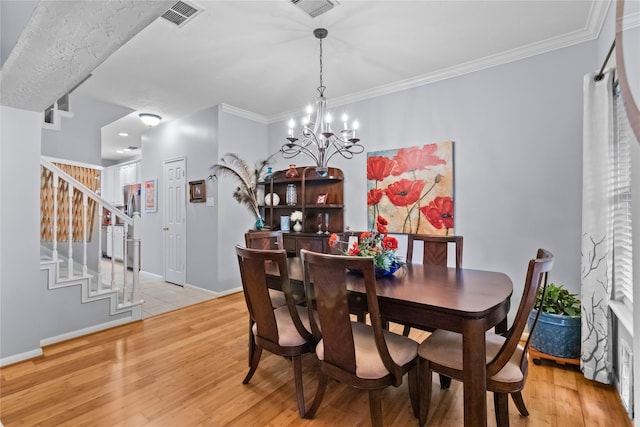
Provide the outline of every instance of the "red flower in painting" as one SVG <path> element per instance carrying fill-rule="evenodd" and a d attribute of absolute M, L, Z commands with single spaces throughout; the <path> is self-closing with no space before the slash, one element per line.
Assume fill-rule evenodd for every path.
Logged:
<path fill-rule="evenodd" d="M 375 188 L 370 190 L 367 194 L 367 204 L 368 206 L 372 206 L 377 205 L 380 201 L 384 193 L 382 189 L 375 189 Z"/>
<path fill-rule="evenodd" d="M 377 222 L 380 224 L 385 226 L 388 225 L 388 221 L 383 217 L 380 215 L 378 215 L 377 218 Z"/>
<path fill-rule="evenodd" d="M 371 232 L 365 231 L 360 234 L 360 239 L 365 239 L 371 237 Z"/>
<path fill-rule="evenodd" d="M 384 248 L 388 250 L 396 250 L 398 247 L 398 242 L 396 238 L 388 236 L 386 236 L 385 238 L 384 236 L 382 243 Z"/>
<path fill-rule="evenodd" d="M 385 191 L 386 195 L 395 206 L 407 206 L 413 204 L 420 198 L 422 190 L 425 184 L 423 181 L 402 179 L 389 185 Z"/>
<path fill-rule="evenodd" d="M 446 161 L 435 154 L 437 148 L 437 144 L 424 145 L 422 148 L 415 147 L 399 149 L 396 155 L 393 159 L 394 167 L 390 174 L 398 176 L 405 172 L 419 170 L 427 168 L 427 167 L 442 164 L 446 164 Z"/>
<path fill-rule="evenodd" d="M 447 196 L 447 197 L 438 196 L 431 201 L 428 206 L 420 208 L 420 210 L 430 223 L 437 229 L 441 229 L 443 226 L 448 229 L 453 228 L 454 222 L 453 214 L 454 206 L 452 198 Z"/>
<path fill-rule="evenodd" d="M 393 160 L 383 156 L 373 156 L 367 158 L 367 179 L 381 181 L 388 176 L 389 176 L 394 166 L 394 162 Z"/>

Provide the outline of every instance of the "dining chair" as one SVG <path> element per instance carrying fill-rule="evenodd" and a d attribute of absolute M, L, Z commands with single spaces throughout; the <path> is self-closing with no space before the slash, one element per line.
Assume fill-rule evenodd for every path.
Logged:
<path fill-rule="evenodd" d="M 449 244 L 455 245 L 455 268 L 462 268 L 463 242 L 463 236 L 457 236 L 430 235 L 424 234 L 408 234 L 408 244 L 406 262 L 410 264 L 413 260 L 413 255 L 415 242 L 423 242 L 423 264 L 436 265 L 448 265 Z"/>
<path fill-rule="evenodd" d="M 258 366 L 263 349 L 277 355 L 283 356 L 291 359 L 293 363 L 297 403 L 300 417 L 305 417 L 305 406 L 302 377 L 302 354 L 313 352 L 315 345 L 315 340 L 311 333 L 306 308 L 295 303 L 291 293 L 291 287 L 288 275 L 286 250 L 266 250 L 243 248 L 237 245 L 236 250 L 239 265 L 246 304 L 253 324 L 252 331 L 255 346 L 252 354 L 249 371 L 244 379 L 242 384 L 247 384 L 254 374 Z M 269 261 L 278 265 L 280 285 L 286 300 L 286 305 L 281 307 L 272 307 L 267 286 L 265 262 Z"/>
<path fill-rule="evenodd" d="M 260 231 L 250 231 L 245 233 L 245 244 L 247 248 L 268 250 L 275 250 L 284 249 L 283 236 L 281 231 L 262 230 Z M 269 295 L 271 303 L 274 308 L 286 306 L 286 301 L 283 292 L 275 289 L 269 289 Z M 252 330 L 253 328 L 253 321 L 250 317 L 249 322 L 249 343 L 248 362 L 250 367 L 255 348 L 255 344 Z"/>
<path fill-rule="evenodd" d="M 528 350 L 532 334 L 538 319 L 539 311 L 530 327 L 528 338 L 522 346 L 520 341 L 530 313 L 536 303 L 536 298 L 541 287 L 543 294 L 546 289 L 548 273 L 553 266 L 554 258 L 551 253 L 543 249 L 539 249 L 535 258 L 529 261 L 523 292 L 513 324 L 505 336 L 491 332 L 486 332 L 486 357 L 488 361 L 486 368 L 486 390 L 494 393 L 494 407 L 498 426 L 509 426 L 508 405 L 509 393 L 522 416 L 529 416 L 521 392 L 525 385 L 528 369 Z M 432 371 L 438 372 L 456 380 L 462 381 L 463 364 L 462 335 L 458 333 L 437 329 L 419 345 L 419 376 L 421 387 L 421 395 L 419 425 L 423 427 L 427 418 L 430 404 L 432 383 Z"/>
<path fill-rule="evenodd" d="M 245 234 L 245 244 L 247 248 L 268 250 L 284 250 L 283 236 L 281 231 L 276 231 L 267 230 L 263 231 L 250 231 Z M 271 302 L 274 307 L 280 307 L 286 305 L 284 294 L 280 291 L 271 289 L 269 291 Z"/>
<path fill-rule="evenodd" d="M 376 293 L 373 258 L 326 254 L 301 250 L 304 274 L 305 291 L 308 297 L 309 318 L 313 335 L 317 339 L 316 354 L 320 362 L 319 385 L 313 402 L 307 413 L 307 418 L 313 418 L 323 399 L 329 377 L 353 387 L 368 390 L 371 422 L 375 426 L 382 426 L 382 413 L 381 390 L 389 386 L 400 387 L 404 375 L 408 373 L 410 399 L 415 417 L 419 415 L 419 403 L 416 360 L 418 343 L 410 339 L 383 329 Z M 370 316 L 371 325 L 350 320 L 346 275 L 358 270 L 363 276 Z"/>
<path fill-rule="evenodd" d="M 454 245 L 455 255 L 455 265 L 456 269 L 462 268 L 463 242 L 463 236 L 448 236 L 420 234 L 409 234 L 406 261 L 408 263 L 412 263 L 415 243 L 418 242 L 423 242 L 423 255 L 422 264 L 448 266 L 448 261 L 449 249 L 450 245 Z M 403 336 L 408 336 L 412 325 L 404 325 Z M 392 321 L 394 319 L 387 319 Z"/>

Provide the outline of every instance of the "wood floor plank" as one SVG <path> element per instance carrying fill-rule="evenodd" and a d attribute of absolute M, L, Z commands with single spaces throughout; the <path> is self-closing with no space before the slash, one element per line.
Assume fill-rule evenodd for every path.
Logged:
<path fill-rule="evenodd" d="M 330 382 L 323 402 L 313 420 L 300 420 L 296 406 L 292 364 L 289 360 L 264 352 L 259 368 L 249 384 L 243 386 L 242 381 L 247 371 L 247 312 L 242 294 L 238 293 L 111 329 L 46 347 L 43 356 L 2 368 L 0 372 L 0 419 L 5 427 L 22 426 L 182 426 L 305 426 L 370 425 L 367 393 L 335 382 Z M 521 418 L 511 400 L 509 406 L 511 426 L 632 426 L 614 388 L 585 380 L 579 372 L 545 362 L 539 366 L 531 364 L 528 381 L 523 395 L 531 416 Z M 463 424 L 462 385 L 454 381 L 450 390 L 441 390 L 436 375 L 428 426 L 456 426 Z M 384 425 L 418 425 L 411 411 L 406 378 L 401 387 L 384 389 L 382 396 Z M 316 390 L 318 365 L 313 354 L 303 357 L 303 374 L 306 402 L 310 405 Z M 492 396 L 488 395 L 488 426 L 495 426 Z M 426 337 L 427 333 L 413 329 L 410 336 L 419 341 Z M 401 332 L 401 327 L 391 324 L 391 331 Z"/>

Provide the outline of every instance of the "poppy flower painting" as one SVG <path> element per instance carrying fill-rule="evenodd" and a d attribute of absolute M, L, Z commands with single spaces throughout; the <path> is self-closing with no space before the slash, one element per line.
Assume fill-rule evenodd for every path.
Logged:
<path fill-rule="evenodd" d="M 391 233 L 411 233 L 445 235 L 452 234 L 454 224 L 453 141 L 404 148 L 367 153 L 367 188 L 368 222 L 370 226 L 375 223 L 375 219 L 380 215 L 387 219 L 388 223 L 383 226 Z"/>

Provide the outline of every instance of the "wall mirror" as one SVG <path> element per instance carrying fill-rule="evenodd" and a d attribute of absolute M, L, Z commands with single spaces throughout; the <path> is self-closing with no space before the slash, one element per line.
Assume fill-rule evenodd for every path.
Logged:
<path fill-rule="evenodd" d="M 640 56 L 640 17 L 640 2 L 619 0 L 616 3 L 616 33 L 615 37 L 616 51 L 616 63 L 618 75 L 619 87 L 622 94 L 624 104 L 631 127 L 636 135 L 636 139 L 640 142 Z"/>

